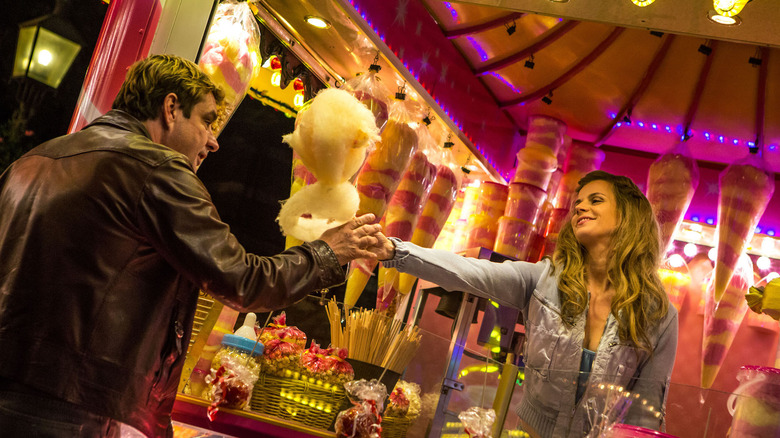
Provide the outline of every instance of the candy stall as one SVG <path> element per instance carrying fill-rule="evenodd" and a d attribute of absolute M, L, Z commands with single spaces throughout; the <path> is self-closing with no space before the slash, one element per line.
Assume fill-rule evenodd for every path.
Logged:
<path fill-rule="evenodd" d="M 186 15 L 182 1 L 150 6 L 145 13 L 154 18 L 144 39 L 111 24 L 138 13 L 121 1 L 113 2 L 93 61 L 138 53 L 172 52 L 191 58 L 227 93 L 216 131 L 222 148 L 199 172 L 224 218 L 252 251 L 271 254 L 319 236 L 326 229 L 363 213 L 374 213 L 388 236 L 482 260 L 536 262 L 553 255 L 584 175 L 597 169 L 629 177 L 647 197 L 659 226 L 663 262 L 658 271 L 671 308 L 678 312 L 677 358 L 660 407 L 649 402 L 640 378 L 621 375 L 622 368 L 591 376 L 585 403 L 590 437 L 766 437 L 780 434 L 780 240 L 780 194 L 775 189 L 780 163 L 780 104 L 769 75 L 780 67 L 774 42 L 759 29 L 775 13 L 755 1 L 731 10 L 715 0 L 695 20 L 714 15 L 742 20 L 741 26 L 724 29 L 694 23 L 683 7 L 627 0 L 609 10 L 594 0 L 563 2 L 393 0 L 223 1 L 195 1 Z M 350 263 L 345 285 L 310 296 L 294 307 L 261 314 L 241 314 L 202 293 L 174 412 L 177 436 L 392 437 L 534 437 L 516 415 L 525 387 L 525 348 L 556 349 L 528 341 L 522 312 L 495 301 L 443 288 L 367 259 Z M 73 127 L 83 123 L 104 106 L 109 86 L 97 86 L 97 71 L 91 69 Z M 663 432 L 623 423 L 629 411 L 665 421 Z M 581 371 L 549 367 L 541 378 L 576 385 Z M 134 47 L 111 47 L 111 40 L 133 41 Z M 737 68 L 729 62 L 744 57 Z"/>

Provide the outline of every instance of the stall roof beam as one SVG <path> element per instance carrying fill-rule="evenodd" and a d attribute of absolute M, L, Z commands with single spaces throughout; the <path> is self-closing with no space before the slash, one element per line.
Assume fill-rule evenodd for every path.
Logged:
<path fill-rule="evenodd" d="M 444 31 L 444 35 L 449 39 L 454 39 L 459 37 L 478 33 L 498 27 L 520 18 L 525 15 L 525 13 L 519 12 L 514 12 L 483 23 L 475 25 L 447 31 Z"/>
<path fill-rule="evenodd" d="M 499 105 L 502 108 L 510 107 L 516 105 L 541 98 L 546 95 L 551 91 L 561 86 L 589 65 L 605 51 L 617 38 L 626 29 L 617 27 L 595 48 L 587 55 L 571 68 L 562 75 L 547 85 L 538 89 L 533 92 L 509 101 L 503 102 Z"/>

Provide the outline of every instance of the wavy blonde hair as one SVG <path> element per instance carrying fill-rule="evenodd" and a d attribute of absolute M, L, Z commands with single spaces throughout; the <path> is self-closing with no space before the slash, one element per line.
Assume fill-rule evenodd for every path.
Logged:
<path fill-rule="evenodd" d="M 595 171 L 589 173 L 578 182 L 577 193 L 590 182 L 601 180 L 611 184 L 616 201 L 618 224 L 612 236 L 612 246 L 608 255 L 607 277 L 615 291 L 611 306 L 611 312 L 618 321 L 618 333 L 622 341 L 629 341 L 641 349 L 651 352 L 652 348 L 648 331 L 665 316 L 669 309 L 669 300 L 658 274 L 661 250 L 658 225 L 649 202 L 636 185 L 627 177 L 614 175 L 603 171 Z M 559 234 L 557 245 L 553 255 L 554 266 L 562 268 L 558 284 L 562 307 L 563 320 L 569 324 L 586 309 L 588 299 L 585 268 L 586 249 L 576 240 L 570 220 L 575 211 L 573 207 Z"/>

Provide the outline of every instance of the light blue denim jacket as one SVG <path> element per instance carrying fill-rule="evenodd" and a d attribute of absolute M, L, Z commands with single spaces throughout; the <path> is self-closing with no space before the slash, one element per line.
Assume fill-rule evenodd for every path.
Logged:
<path fill-rule="evenodd" d="M 593 363 L 588 392 L 575 404 L 577 380 L 583 348 L 586 311 L 568 325 L 561 320 L 557 269 L 555 274 L 550 274 L 551 262 L 548 258 L 537 263 L 517 262 L 496 263 L 486 260 L 462 257 L 448 251 L 428 249 L 392 238 L 396 246 L 395 257 L 383 264 L 434 283 L 447 290 L 457 290 L 492 299 L 500 304 L 520 309 L 524 317 L 527 342 L 524 348 L 525 376 L 522 401 L 517 412 L 521 420 L 541 437 L 582 437 L 590 427 L 588 412 L 602 412 L 604 398 L 597 396 L 599 382 L 624 388 L 635 394 L 632 405 L 624 422 L 653 429 L 663 428 L 664 408 L 677 345 L 677 311 L 671 305 L 667 314 L 649 334 L 654 349 L 652 355 L 619 339 L 616 319 L 610 313 Z"/>

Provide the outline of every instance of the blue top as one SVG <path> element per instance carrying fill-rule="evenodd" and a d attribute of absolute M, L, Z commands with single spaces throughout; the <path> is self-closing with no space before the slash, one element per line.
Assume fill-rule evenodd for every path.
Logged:
<path fill-rule="evenodd" d="M 596 352 L 583 348 L 580 366 L 580 372 L 578 376 L 576 397 L 576 401 L 578 404 L 586 389 Z"/>
<path fill-rule="evenodd" d="M 244 353 L 254 356 L 262 355 L 264 350 L 264 345 L 258 341 L 256 342 L 249 339 L 231 334 L 224 334 L 221 344 L 224 346 L 230 346 Z"/>

